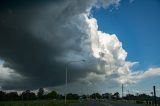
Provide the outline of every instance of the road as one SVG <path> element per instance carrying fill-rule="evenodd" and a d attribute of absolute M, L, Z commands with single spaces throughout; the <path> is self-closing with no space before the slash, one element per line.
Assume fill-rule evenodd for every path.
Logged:
<path fill-rule="evenodd" d="M 76 104 L 73 106 L 107 106 L 105 104 L 97 102 L 93 101 L 95 102 L 91 101 L 89 102 L 85 102 Z"/>
<path fill-rule="evenodd" d="M 111 102 L 107 101 L 103 102 L 89 101 L 91 102 L 85 102 L 76 104 L 73 106 L 146 106 L 144 105 L 134 104 L 120 103 Z"/>

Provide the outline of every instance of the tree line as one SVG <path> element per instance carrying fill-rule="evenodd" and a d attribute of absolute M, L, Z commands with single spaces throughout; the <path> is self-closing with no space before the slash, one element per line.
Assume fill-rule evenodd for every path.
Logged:
<path fill-rule="evenodd" d="M 0 101 L 14 101 L 25 100 L 23 101 L 28 100 L 46 100 L 53 99 L 57 100 L 56 99 L 60 100 L 65 98 L 65 96 L 61 94 L 59 94 L 55 91 L 54 90 L 48 93 L 45 92 L 43 88 L 40 88 L 37 93 L 33 92 L 30 90 L 23 91 L 22 93 L 18 94 L 18 92 L 7 92 L 9 93 L 2 91 L 0 91 Z M 67 95 L 67 99 L 73 99 L 71 100 L 75 99 L 79 99 L 79 95 L 77 94 L 68 93 Z"/>
<path fill-rule="evenodd" d="M 48 93 L 45 93 L 44 89 L 42 88 L 40 88 L 37 93 L 33 92 L 29 90 L 23 91 L 23 92 L 19 94 L 16 92 L 7 92 L 9 93 L 2 91 L 0 91 L 0 101 L 12 101 L 25 100 L 23 101 L 28 100 L 44 100 L 53 99 L 57 100 L 56 99 L 60 100 L 65 98 L 65 96 L 61 94 L 59 94 L 55 91 L 54 90 Z M 108 99 L 115 100 L 119 100 L 123 99 L 121 98 L 119 93 L 117 92 L 113 93 L 115 94 L 107 93 L 102 94 L 96 93 L 95 93 L 88 95 L 81 95 L 81 96 L 77 94 L 73 94 L 71 93 L 67 94 L 67 99 L 71 99 L 74 100 L 72 99 L 79 100 L 77 99 L 81 98 L 85 100 L 90 99 Z M 125 100 L 134 100 L 147 101 L 151 101 L 153 100 L 153 96 L 152 96 L 145 94 L 138 94 L 134 95 L 132 94 L 128 94 L 122 98 Z M 160 98 L 158 98 L 156 99 L 160 100 Z"/>
<path fill-rule="evenodd" d="M 19 94 L 16 92 L 7 92 L 9 93 L 2 91 L 0 91 L 0 101 L 9 101 L 24 100 L 30 100 L 45 99 L 55 99 L 59 98 L 60 99 L 64 98 L 63 96 L 58 94 L 56 91 L 52 91 L 46 94 L 45 93 L 43 88 L 40 88 L 37 93 L 33 92 L 29 90 L 24 91 L 20 94 Z"/>
<path fill-rule="evenodd" d="M 37 93 L 33 92 L 29 90 L 24 91 L 20 94 L 19 94 L 16 92 L 7 92 L 9 93 L 2 91 L 0 91 L 0 101 L 11 101 L 26 100 L 36 100 L 40 99 L 38 100 L 55 99 L 64 99 L 65 97 L 64 95 L 60 94 L 59 94 L 55 91 L 54 90 L 48 93 L 45 93 L 43 88 L 40 88 Z M 98 99 L 107 98 L 105 99 L 109 98 L 109 92 L 107 96 L 106 94 L 108 93 L 105 94 L 102 94 L 102 95 L 98 93 L 94 93 L 90 95 L 81 95 L 81 96 L 77 94 L 68 93 L 67 95 L 67 99 L 71 99 L 74 100 L 72 99 L 78 100 L 80 97 L 84 99 L 85 101 L 87 98 L 94 99 Z M 119 97 L 119 93 L 117 91 L 113 96 L 112 94 L 112 98 L 117 99 L 121 98 Z"/>

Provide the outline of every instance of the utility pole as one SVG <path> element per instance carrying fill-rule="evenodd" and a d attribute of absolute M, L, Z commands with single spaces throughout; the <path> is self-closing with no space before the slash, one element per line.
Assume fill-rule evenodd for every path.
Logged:
<path fill-rule="evenodd" d="M 123 98 L 123 91 L 124 87 L 123 89 L 123 83 L 122 86 L 122 100 Z"/>
<path fill-rule="evenodd" d="M 153 85 L 154 95 L 154 102 L 155 106 L 157 106 L 156 95 L 155 85 L 154 87 Z"/>

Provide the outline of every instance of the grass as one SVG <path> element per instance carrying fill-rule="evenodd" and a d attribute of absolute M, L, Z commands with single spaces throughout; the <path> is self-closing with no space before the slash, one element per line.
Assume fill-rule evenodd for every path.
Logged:
<path fill-rule="evenodd" d="M 79 102 L 76 100 L 69 100 L 67 101 L 67 105 L 64 104 L 64 100 L 35 100 L 33 101 L 10 101 L 0 102 L 0 106 L 69 106 L 73 104 Z"/>

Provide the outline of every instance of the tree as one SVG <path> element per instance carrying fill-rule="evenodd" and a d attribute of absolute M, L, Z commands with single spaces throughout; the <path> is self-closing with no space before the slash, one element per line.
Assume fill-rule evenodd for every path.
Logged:
<path fill-rule="evenodd" d="M 104 93 L 106 94 L 102 94 L 102 98 L 106 99 L 110 99 L 109 98 L 111 94 L 109 93 Z"/>
<path fill-rule="evenodd" d="M 0 91 L 0 101 L 2 101 L 6 99 L 6 93 L 2 91 Z"/>
<path fill-rule="evenodd" d="M 40 88 L 37 94 L 39 99 L 43 99 L 44 95 L 44 89 L 42 88 Z"/>
<path fill-rule="evenodd" d="M 125 98 L 124 96 L 124 99 L 131 100 L 135 100 L 136 98 L 137 97 L 132 94 L 127 94 Z"/>
<path fill-rule="evenodd" d="M 12 100 L 18 100 L 19 98 L 18 93 L 16 92 L 11 92 L 6 94 L 8 100 L 14 101 Z"/>
<path fill-rule="evenodd" d="M 102 96 L 98 93 L 93 93 L 93 94 L 89 96 L 93 99 L 100 99 Z"/>
<path fill-rule="evenodd" d="M 120 97 L 120 95 L 117 91 L 115 94 L 114 92 L 114 97 L 117 99 L 121 98 Z"/>
<path fill-rule="evenodd" d="M 87 96 L 86 95 L 82 95 L 83 100 L 84 99 L 87 99 Z"/>
<path fill-rule="evenodd" d="M 47 98 L 50 99 L 57 99 L 58 97 L 58 95 L 56 91 L 51 91 L 51 92 L 47 94 Z"/>
<path fill-rule="evenodd" d="M 67 98 L 70 99 L 79 99 L 79 95 L 78 94 L 74 94 L 71 93 L 67 94 Z"/>
<path fill-rule="evenodd" d="M 36 98 L 36 97 L 35 93 L 31 92 L 29 91 L 31 90 L 27 90 L 24 92 L 22 92 L 21 96 L 22 100 L 35 100 Z"/>

